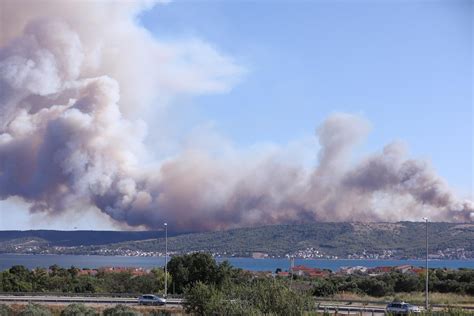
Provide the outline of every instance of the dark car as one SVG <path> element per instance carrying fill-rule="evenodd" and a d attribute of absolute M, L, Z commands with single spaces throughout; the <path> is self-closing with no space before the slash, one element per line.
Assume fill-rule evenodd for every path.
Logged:
<path fill-rule="evenodd" d="M 166 299 L 158 296 L 157 295 L 147 294 L 145 295 L 141 295 L 138 299 L 138 304 L 141 305 L 162 305 L 166 304 Z"/>

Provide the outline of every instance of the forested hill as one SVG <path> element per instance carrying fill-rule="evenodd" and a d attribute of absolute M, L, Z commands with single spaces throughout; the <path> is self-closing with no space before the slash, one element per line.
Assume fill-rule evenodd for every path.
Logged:
<path fill-rule="evenodd" d="M 253 228 L 243 228 L 224 231 L 182 235 L 167 239 L 169 249 L 179 252 L 198 251 L 208 251 L 213 253 L 249 256 L 254 252 L 261 252 L 276 256 L 282 256 L 286 254 L 295 254 L 299 256 L 317 256 L 317 251 L 325 257 L 334 256 L 347 258 L 351 254 L 355 259 L 359 256 L 370 258 L 370 254 L 386 255 L 390 257 L 391 252 L 394 258 L 412 257 L 422 257 L 425 252 L 425 222 L 400 222 L 398 223 L 315 223 L 299 225 L 285 225 L 265 226 Z M 430 252 L 435 258 L 438 252 L 460 252 L 454 256 L 462 257 L 462 251 L 469 257 L 473 257 L 474 247 L 474 224 L 434 223 L 429 223 Z M 162 249 L 164 242 L 159 239 L 126 243 L 119 246 L 140 250 Z"/>
<path fill-rule="evenodd" d="M 171 228 L 168 240 L 168 248 L 170 252 L 181 253 L 196 251 L 204 251 L 227 256 L 250 256 L 257 252 L 280 257 L 290 254 L 298 257 L 329 258 L 336 256 L 340 258 L 414 258 L 424 256 L 425 246 L 425 222 L 400 222 L 398 223 L 316 223 L 297 225 L 278 225 L 236 229 L 214 232 L 173 235 Z M 0 252 L 98 254 L 129 255 L 154 255 L 164 252 L 164 240 L 163 232 L 149 232 L 53 231 L 38 231 L 10 232 L 2 231 L 0 235 Z M 430 254 L 435 258 L 474 258 L 474 224 L 436 223 L 429 223 Z"/>

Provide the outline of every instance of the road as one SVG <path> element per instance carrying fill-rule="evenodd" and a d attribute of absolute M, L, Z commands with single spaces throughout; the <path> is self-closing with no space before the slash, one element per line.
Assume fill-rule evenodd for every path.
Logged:
<path fill-rule="evenodd" d="M 137 297 L 96 297 L 84 296 L 31 295 L 26 296 L 6 295 L 0 295 L 0 303 L 23 303 L 30 302 L 54 304 L 58 304 L 65 305 L 73 303 L 77 303 L 105 305 L 117 304 L 138 305 Z M 364 305 L 360 303 L 345 302 L 341 301 L 336 302 L 325 301 L 317 302 L 319 311 L 335 312 L 336 311 L 341 314 L 376 315 L 385 315 L 385 309 L 383 305 L 378 305 L 374 304 L 368 305 Z M 168 306 L 172 306 L 181 307 L 184 300 L 179 298 L 168 298 L 167 303 Z M 464 309 L 472 309 L 472 306 L 463 306 Z M 442 306 L 435 306 L 434 309 L 441 310 Z"/>
<path fill-rule="evenodd" d="M 131 297 L 83 297 L 77 296 L 73 297 L 69 296 L 36 296 L 38 295 L 30 296 L 0 295 L 0 302 L 5 303 L 23 303 L 30 302 L 65 305 L 73 303 L 95 304 L 102 304 L 106 305 L 115 304 L 138 305 L 137 298 Z M 350 306 L 327 304 L 323 304 L 319 303 L 319 311 L 324 311 L 333 312 L 337 310 L 339 314 L 355 314 L 372 315 L 384 315 L 384 309 L 379 306 Z M 184 299 L 168 298 L 167 305 L 177 306 L 178 307 L 182 305 Z"/>

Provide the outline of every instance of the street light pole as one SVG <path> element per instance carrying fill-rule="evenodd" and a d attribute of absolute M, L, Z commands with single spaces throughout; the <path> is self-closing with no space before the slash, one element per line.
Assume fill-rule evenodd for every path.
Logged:
<path fill-rule="evenodd" d="M 426 276 L 425 283 L 425 309 L 428 310 L 429 306 L 429 279 L 428 260 L 429 251 L 428 248 L 428 217 L 427 219 L 426 217 L 422 219 L 425 220 L 426 240 L 426 266 L 425 271 L 426 269 L 425 278 Z"/>
<path fill-rule="evenodd" d="M 167 295 L 167 252 L 168 254 L 167 247 L 167 223 L 164 223 L 165 229 L 165 283 L 164 296 L 166 299 Z"/>

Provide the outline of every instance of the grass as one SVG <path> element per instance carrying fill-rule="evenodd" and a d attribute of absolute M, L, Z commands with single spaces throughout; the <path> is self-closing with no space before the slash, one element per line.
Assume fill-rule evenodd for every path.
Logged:
<path fill-rule="evenodd" d="M 161 307 L 139 306 L 132 306 L 132 310 L 133 309 L 141 313 L 145 316 L 150 315 L 154 311 L 161 311 L 169 313 L 169 315 L 175 316 L 182 315 L 186 315 L 180 307 L 171 306 Z M 59 304 L 40 304 L 47 307 L 51 312 L 53 316 L 60 316 L 62 310 L 66 308 L 67 305 Z M 13 311 L 13 315 L 17 315 L 23 311 L 28 303 L 20 303 L 18 304 L 8 304 Z M 94 308 L 101 315 L 104 309 L 114 306 L 113 304 L 107 306 L 99 305 L 101 306 L 90 304 L 92 305 L 86 304 L 86 305 Z"/>

